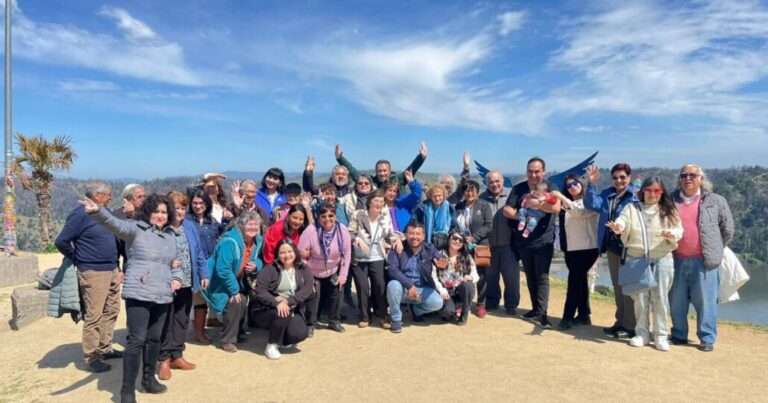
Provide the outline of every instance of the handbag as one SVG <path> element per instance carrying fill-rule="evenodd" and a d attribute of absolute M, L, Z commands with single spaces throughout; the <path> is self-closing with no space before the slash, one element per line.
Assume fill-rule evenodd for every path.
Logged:
<path fill-rule="evenodd" d="M 491 265 L 491 249 L 489 245 L 475 245 L 474 252 L 474 261 L 476 266 L 487 267 Z"/>
<path fill-rule="evenodd" d="M 649 256 L 650 249 L 646 225 L 640 207 L 634 206 L 640 222 L 643 241 L 644 257 L 627 261 L 620 266 L 618 270 L 619 278 L 619 284 L 621 287 L 621 292 L 626 295 L 635 295 L 657 287 L 658 286 L 655 274 L 654 261 Z M 626 259 L 626 247 L 621 258 Z"/>

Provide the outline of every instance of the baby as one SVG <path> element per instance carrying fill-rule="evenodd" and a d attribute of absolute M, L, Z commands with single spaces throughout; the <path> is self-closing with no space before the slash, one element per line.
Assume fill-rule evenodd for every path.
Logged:
<path fill-rule="evenodd" d="M 518 230 L 523 231 L 522 236 L 525 238 L 529 237 L 530 233 L 534 230 L 540 218 L 544 217 L 546 213 L 534 207 L 530 207 L 531 203 L 531 200 L 535 199 L 539 201 L 539 203 L 548 203 L 553 204 L 557 201 L 556 197 L 548 193 L 548 184 L 543 181 L 537 185 L 535 189 L 524 198 L 518 211 L 518 219 L 519 221 Z"/>

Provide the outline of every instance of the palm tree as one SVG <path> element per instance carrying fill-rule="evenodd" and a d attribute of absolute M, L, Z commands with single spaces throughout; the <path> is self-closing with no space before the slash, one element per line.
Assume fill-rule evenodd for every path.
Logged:
<path fill-rule="evenodd" d="M 19 178 L 24 189 L 32 190 L 35 194 L 40 217 L 40 241 L 41 249 L 45 249 L 52 243 L 50 206 L 51 194 L 51 184 L 54 179 L 53 174 L 49 171 L 69 170 L 74 160 L 77 156 L 70 144 L 71 139 L 66 136 L 56 136 L 53 141 L 49 141 L 41 135 L 29 137 L 16 133 L 19 153 L 14 162 L 14 169 Z"/>

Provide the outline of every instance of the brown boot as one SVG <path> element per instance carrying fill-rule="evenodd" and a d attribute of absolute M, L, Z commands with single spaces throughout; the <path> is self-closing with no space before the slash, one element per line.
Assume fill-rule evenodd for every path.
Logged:
<path fill-rule="evenodd" d="M 159 380 L 168 380 L 170 379 L 172 374 L 171 375 L 170 359 L 168 359 L 160 361 L 158 376 Z"/>
<path fill-rule="evenodd" d="M 212 343 L 205 333 L 205 327 L 208 308 L 206 307 L 194 307 L 194 325 L 195 335 L 194 337 L 196 342 L 206 345 Z"/>
<path fill-rule="evenodd" d="M 174 369 L 183 370 L 192 370 L 196 368 L 195 364 L 189 362 L 182 357 L 180 357 L 175 359 L 171 360 L 170 364 L 170 368 Z"/>

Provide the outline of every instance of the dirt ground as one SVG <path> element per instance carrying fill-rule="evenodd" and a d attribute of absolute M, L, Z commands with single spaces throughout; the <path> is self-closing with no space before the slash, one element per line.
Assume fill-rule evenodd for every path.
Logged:
<path fill-rule="evenodd" d="M 407 320 L 403 333 L 395 335 L 374 326 L 362 330 L 350 323 L 357 318 L 351 311 L 345 334 L 319 329 L 314 338 L 299 345 L 299 349 L 274 362 L 265 358 L 266 331 L 254 330 L 237 354 L 229 354 L 215 347 L 188 343 L 185 357 L 199 366 L 195 371 L 174 371 L 167 395 L 136 394 L 140 402 L 181 401 L 209 402 L 240 401 L 465 401 L 555 401 L 764 401 L 768 383 L 768 333 L 745 326 L 722 325 L 714 353 L 701 353 L 694 347 L 673 345 L 670 352 L 662 353 L 650 347 L 636 348 L 603 335 L 600 327 L 612 324 L 613 306 L 609 302 L 593 301 L 593 325 L 566 332 L 542 330 L 518 317 L 509 317 L 498 311 L 481 320 L 473 316 L 465 328 L 443 323 L 437 318 L 418 326 Z M 116 402 L 122 375 L 120 359 L 113 362 L 113 370 L 103 374 L 85 373 L 80 348 L 81 328 L 66 317 L 60 319 L 44 318 L 14 333 L 5 324 L 0 330 L 0 402 Z M 550 310 L 553 323 L 557 324 L 564 300 L 564 290 L 552 288 Z M 6 324 L 10 316 L 10 289 L 0 289 L 0 318 Z M 125 315 L 122 311 L 114 340 L 120 349 L 126 340 Z M 60 259 L 57 255 L 42 255 L 40 269 L 57 266 Z M 520 314 L 530 306 L 523 281 Z"/>

